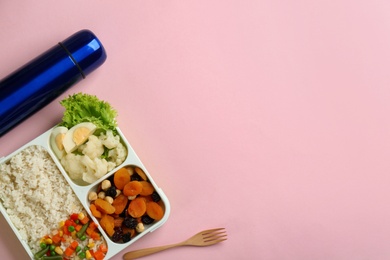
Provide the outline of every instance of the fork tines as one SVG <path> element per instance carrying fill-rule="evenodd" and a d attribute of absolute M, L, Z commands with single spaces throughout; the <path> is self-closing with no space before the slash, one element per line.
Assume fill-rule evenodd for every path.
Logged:
<path fill-rule="evenodd" d="M 205 242 L 212 242 L 216 243 L 221 242 L 227 240 L 227 236 L 225 228 L 216 228 L 214 229 L 207 230 L 203 232 L 202 233 L 204 241 Z"/>

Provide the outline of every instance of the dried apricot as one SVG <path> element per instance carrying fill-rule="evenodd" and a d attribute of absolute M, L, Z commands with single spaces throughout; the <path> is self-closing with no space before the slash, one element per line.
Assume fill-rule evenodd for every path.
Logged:
<path fill-rule="evenodd" d="M 121 227 L 124 220 L 124 218 L 120 217 L 116 217 L 118 218 L 114 218 L 114 227 Z"/>
<path fill-rule="evenodd" d="M 135 196 L 141 193 L 143 186 L 139 181 L 131 181 L 125 185 L 123 189 L 123 194 L 126 196 Z"/>
<path fill-rule="evenodd" d="M 147 215 L 151 217 L 151 218 L 155 220 L 159 220 L 163 218 L 164 214 L 164 210 L 163 209 L 158 203 L 151 201 L 149 201 L 146 205 L 146 211 Z"/>
<path fill-rule="evenodd" d="M 148 179 L 145 173 L 141 168 L 137 167 L 134 168 L 134 169 L 136 173 L 140 176 L 142 180 L 147 181 Z"/>
<path fill-rule="evenodd" d="M 90 204 L 90 209 L 93 216 L 97 218 L 101 218 L 102 217 L 102 213 L 98 210 L 97 209 L 95 204 Z"/>
<path fill-rule="evenodd" d="M 119 214 L 123 212 L 125 209 L 128 202 L 128 197 L 122 194 L 119 194 L 114 200 L 112 204 L 112 205 L 115 209 L 115 214 Z"/>
<path fill-rule="evenodd" d="M 134 218 L 138 218 L 145 214 L 146 210 L 146 203 L 144 199 L 138 197 L 136 198 L 130 202 L 128 209 L 128 214 Z"/>
<path fill-rule="evenodd" d="M 113 206 L 105 200 L 99 198 L 95 200 L 94 203 L 97 209 L 101 212 L 105 214 L 113 214 L 115 211 L 115 207 Z"/>
<path fill-rule="evenodd" d="M 114 229 L 115 226 L 114 219 L 112 216 L 105 214 L 104 214 L 100 220 L 99 222 L 102 228 L 106 231 L 109 236 L 112 236 L 114 233 L 115 232 Z"/>
<path fill-rule="evenodd" d="M 143 196 L 148 196 L 152 194 L 155 190 L 153 186 L 150 182 L 145 181 L 141 181 L 142 189 L 140 193 L 139 194 Z"/>
<path fill-rule="evenodd" d="M 120 190 L 122 190 L 127 183 L 130 182 L 130 175 L 129 171 L 125 168 L 121 168 L 115 172 L 114 175 L 114 179 L 113 179 L 115 187 Z"/>

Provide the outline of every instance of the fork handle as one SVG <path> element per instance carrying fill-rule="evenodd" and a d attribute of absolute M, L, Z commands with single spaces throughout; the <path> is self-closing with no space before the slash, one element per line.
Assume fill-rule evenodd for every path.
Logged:
<path fill-rule="evenodd" d="M 175 244 L 160 246 L 142 249 L 131 251 L 124 254 L 123 257 L 124 260 L 130 260 L 153 254 L 161 251 L 176 247 L 185 245 L 183 244 L 185 243 L 179 243 Z"/>

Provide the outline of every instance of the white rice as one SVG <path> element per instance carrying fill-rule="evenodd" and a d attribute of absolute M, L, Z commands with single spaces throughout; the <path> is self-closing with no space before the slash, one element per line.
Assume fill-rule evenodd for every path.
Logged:
<path fill-rule="evenodd" d="M 14 225 L 18 229 L 21 236 L 27 243 L 33 252 L 39 251 L 39 240 L 53 230 L 57 229 L 59 221 L 67 219 L 71 213 L 77 213 L 82 211 L 83 207 L 80 202 L 46 150 L 40 146 L 30 146 L 14 156 L 7 162 L 0 165 L 0 200 Z"/>

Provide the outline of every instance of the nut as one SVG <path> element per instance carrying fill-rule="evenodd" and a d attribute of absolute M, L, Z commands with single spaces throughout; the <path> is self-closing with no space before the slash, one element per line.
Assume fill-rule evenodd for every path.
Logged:
<path fill-rule="evenodd" d="M 104 191 L 111 187 L 111 182 L 109 180 L 104 180 L 101 184 L 102 191 L 103 189 Z"/>
<path fill-rule="evenodd" d="M 102 191 L 100 192 L 99 192 L 97 196 L 99 197 L 97 198 L 104 199 L 105 197 L 105 193 L 106 192 Z"/>
<path fill-rule="evenodd" d="M 137 224 L 136 229 L 137 232 L 140 233 L 144 231 L 144 227 L 143 222 L 142 224 L 141 222 Z"/>
<path fill-rule="evenodd" d="M 132 196 L 128 196 L 128 200 L 133 200 L 138 196 L 136 195 Z"/>
<path fill-rule="evenodd" d="M 89 193 L 88 196 L 89 201 L 93 201 L 97 199 L 98 197 L 96 192 L 93 191 Z"/>

